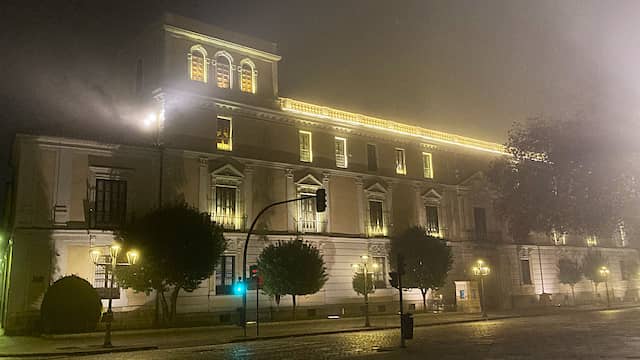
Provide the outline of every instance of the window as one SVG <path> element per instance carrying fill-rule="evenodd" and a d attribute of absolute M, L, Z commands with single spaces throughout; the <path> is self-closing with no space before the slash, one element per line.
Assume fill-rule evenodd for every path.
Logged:
<path fill-rule="evenodd" d="M 255 67 L 253 63 L 248 59 L 244 59 L 241 63 L 240 68 L 240 83 L 242 92 L 255 93 L 256 91 Z"/>
<path fill-rule="evenodd" d="M 346 139 L 344 138 L 339 137 L 335 137 L 335 154 L 336 166 L 340 168 L 347 168 L 347 164 L 346 143 Z"/>
<path fill-rule="evenodd" d="M 116 227 L 123 224 L 125 220 L 126 212 L 127 183 L 123 180 L 116 180 L 96 179 L 96 186 L 95 211 L 94 225 L 100 227 Z"/>
<path fill-rule="evenodd" d="M 377 171 L 378 167 L 377 154 L 377 149 L 375 144 L 367 144 L 367 150 L 368 166 L 368 170 L 371 171 Z"/>
<path fill-rule="evenodd" d="M 369 225 L 370 227 L 369 231 L 371 235 L 383 235 L 385 231 L 384 227 L 383 202 L 379 200 L 369 200 Z"/>
<path fill-rule="evenodd" d="M 586 241 L 588 247 L 593 247 L 598 245 L 597 237 L 594 235 L 590 235 L 592 236 L 587 236 Z"/>
<path fill-rule="evenodd" d="M 95 265 L 94 281 L 93 286 L 95 288 L 108 288 L 109 286 L 106 276 L 106 264 L 111 262 L 111 255 L 100 255 L 98 259 L 98 264 Z"/>
<path fill-rule="evenodd" d="M 532 283 L 530 267 L 530 264 L 528 259 L 521 259 L 520 262 L 521 274 L 522 284 L 525 285 L 531 285 Z"/>
<path fill-rule="evenodd" d="M 232 294 L 232 290 L 234 281 L 235 271 L 235 256 L 222 256 L 216 268 L 215 275 L 215 286 L 216 295 L 228 295 Z"/>
<path fill-rule="evenodd" d="M 487 228 L 485 208 L 477 208 L 473 208 L 474 213 L 475 235 L 475 241 L 487 241 Z"/>
<path fill-rule="evenodd" d="M 197 45 L 192 47 L 189 55 L 189 71 L 191 80 L 198 81 L 206 83 L 207 81 L 206 50 L 201 46 Z"/>
<path fill-rule="evenodd" d="M 395 151 L 395 158 L 396 174 L 406 175 L 405 151 L 405 150 L 400 148 L 396 148 Z"/>
<path fill-rule="evenodd" d="M 316 209 L 316 201 L 315 194 L 311 193 L 301 193 L 301 197 L 307 196 L 311 196 L 300 201 L 299 206 L 298 231 L 303 232 L 317 232 L 318 230 L 317 218 Z"/>
<path fill-rule="evenodd" d="M 628 269 L 626 265 L 624 260 L 622 260 L 621 259 L 620 264 L 621 280 L 628 280 L 629 276 L 628 275 Z"/>
<path fill-rule="evenodd" d="M 423 172 L 424 178 L 428 178 L 431 179 L 434 177 L 433 175 L 432 154 L 423 152 L 422 154 L 423 158 Z"/>
<path fill-rule="evenodd" d="M 217 126 L 216 141 L 218 150 L 228 151 L 232 151 L 232 129 L 231 118 L 221 117 L 219 116 L 217 119 Z"/>
<path fill-rule="evenodd" d="M 299 131 L 299 139 L 300 157 L 300 161 L 305 162 L 312 162 L 312 134 L 307 131 Z"/>
<path fill-rule="evenodd" d="M 438 208 L 435 206 L 426 206 L 426 229 L 429 235 L 433 235 L 436 236 L 440 235 L 439 225 L 438 218 Z"/>
<path fill-rule="evenodd" d="M 552 239 L 555 245 L 559 245 L 558 246 L 567 244 L 567 234 L 568 233 L 564 232 L 561 233 L 555 230 L 552 230 Z"/>
<path fill-rule="evenodd" d="M 237 188 L 229 186 L 221 186 L 219 185 L 215 187 L 215 206 L 214 221 L 219 224 L 220 224 L 226 229 L 236 229 L 236 196 Z"/>
<path fill-rule="evenodd" d="M 386 261 L 385 257 L 373 257 L 372 259 L 374 264 L 378 265 L 374 270 L 373 276 L 374 286 L 377 290 L 378 289 L 386 288 L 387 286 L 385 279 L 386 269 Z"/>
<path fill-rule="evenodd" d="M 216 56 L 216 83 L 219 88 L 232 88 L 231 66 L 232 62 L 230 56 L 224 53 L 221 53 Z"/>

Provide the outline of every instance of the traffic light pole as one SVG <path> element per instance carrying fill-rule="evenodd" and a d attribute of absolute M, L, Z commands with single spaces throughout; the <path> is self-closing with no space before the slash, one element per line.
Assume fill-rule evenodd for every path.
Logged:
<path fill-rule="evenodd" d="M 244 246 L 242 269 L 242 280 L 246 287 L 247 280 L 247 276 L 246 272 L 247 268 L 247 254 L 249 241 L 255 226 L 260 216 L 264 214 L 267 210 L 275 206 L 293 202 L 295 202 L 313 198 L 316 198 L 316 196 L 303 196 L 299 198 L 291 199 L 273 203 L 269 205 L 262 209 L 254 219 L 249 229 Z M 247 335 L 246 321 L 247 313 L 247 293 L 246 288 L 243 292 L 243 306 L 242 321 L 243 333 L 246 338 Z"/>

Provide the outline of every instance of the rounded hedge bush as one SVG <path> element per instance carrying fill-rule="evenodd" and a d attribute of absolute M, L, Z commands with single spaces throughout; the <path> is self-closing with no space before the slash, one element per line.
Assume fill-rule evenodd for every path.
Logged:
<path fill-rule="evenodd" d="M 96 291 L 89 282 L 75 275 L 71 275 L 62 278 L 53 283 L 46 291 L 41 307 L 41 318 L 43 329 L 45 333 L 74 333 L 91 331 L 95 330 L 101 315 L 102 306 L 100 298 Z"/>

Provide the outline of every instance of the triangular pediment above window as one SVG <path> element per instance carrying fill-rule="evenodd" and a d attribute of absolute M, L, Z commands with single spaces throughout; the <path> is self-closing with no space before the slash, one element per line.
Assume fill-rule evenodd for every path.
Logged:
<path fill-rule="evenodd" d="M 222 177 L 243 178 L 244 174 L 231 164 L 226 164 L 211 172 L 211 176 Z"/>
<path fill-rule="evenodd" d="M 311 174 L 308 174 L 296 181 L 296 184 L 301 186 L 322 187 L 323 185 L 321 181 Z"/>
<path fill-rule="evenodd" d="M 430 189 L 423 194 L 422 197 L 424 200 L 433 201 L 439 201 L 442 199 L 442 195 L 435 189 L 431 188 L 433 189 Z"/>
<path fill-rule="evenodd" d="M 379 183 L 377 182 L 373 184 L 366 188 L 366 191 L 376 193 L 380 193 L 385 194 L 387 193 L 387 189 Z"/>

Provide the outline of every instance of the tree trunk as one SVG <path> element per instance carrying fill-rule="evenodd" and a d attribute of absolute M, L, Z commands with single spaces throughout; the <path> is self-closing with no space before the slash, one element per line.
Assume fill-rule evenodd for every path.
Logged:
<path fill-rule="evenodd" d="M 154 311 L 154 319 L 153 326 L 155 327 L 159 327 L 160 325 L 160 294 L 159 296 L 160 291 L 157 289 L 155 289 L 155 299 L 154 304 L 155 302 Z"/>
<path fill-rule="evenodd" d="M 597 282 L 593 282 L 594 286 L 594 296 L 596 301 L 599 302 L 598 295 L 598 284 Z"/>
<path fill-rule="evenodd" d="M 169 313 L 169 309 L 166 298 L 163 290 L 160 292 L 161 296 L 161 300 L 163 312 L 162 320 L 162 324 L 165 325 L 166 325 L 167 321 L 167 317 Z"/>
<path fill-rule="evenodd" d="M 171 308 L 169 316 L 170 323 L 172 323 L 173 324 L 175 320 L 175 316 L 177 312 L 177 300 L 179 292 L 181 288 L 181 286 L 175 286 L 173 290 L 172 291 L 170 299 L 171 299 Z"/>
<path fill-rule="evenodd" d="M 293 311 L 293 320 L 296 320 L 296 295 L 292 295 Z"/>
<path fill-rule="evenodd" d="M 423 302 L 423 311 L 425 312 L 427 311 L 426 302 L 426 296 L 428 289 L 422 288 L 420 288 L 421 293 Z"/>
<path fill-rule="evenodd" d="M 575 284 L 570 284 L 572 295 L 573 304 L 574 306 L 576 305 L 575 296 Z"/>
<path fill-rule="evenodd" d="M 279 304 L 280 306 L 281 295 L 279 294 L 275 294 L 274 296 L 277 307 L 276 306 L 276 311 L 279 312 Z"/>

